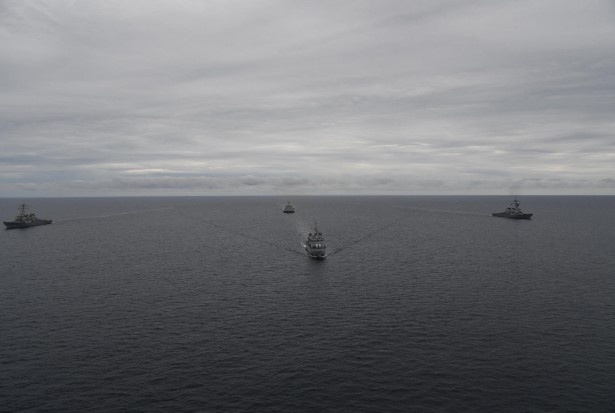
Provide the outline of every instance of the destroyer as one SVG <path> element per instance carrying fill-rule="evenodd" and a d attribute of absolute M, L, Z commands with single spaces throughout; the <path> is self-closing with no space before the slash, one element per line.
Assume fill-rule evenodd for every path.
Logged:
<path fill-rule="evenodd" d="M 283 211 L 285 213 L 294 213 L 295 211 L 294 207 L 292 205 L 289 200 L 288 205 L 284 206 Z"/>
<path fill-rule="evenodd" d="M 316 222 L 311 232 L 310 232 L 304 246 L 306 252 L 309 257 L 320 260 L 325 259 L 326 255 L 326 247 L 324 238 L 322 234 L 317 227 Z"/>
<path fill-rule="evenodd" d="M 519 204 L 516 197 L 507 209 L 503 212 L 497 213 L 492 213 L 492 216 L 499 217 L 514 219 L 531 219 L 533 214 L 523 213 L 521 209 L 519 208 Z"/>
<path fill-rule="evenodd" d="M 42 219 L 37 218 L 34 213 L 27 213 L 27 209 L 25 204 L 21 204 L 18 209 L 19 212 L 14 221 L 8 222 L 4 222 L 6 229 L 25 228 L 35 226 L 50 224 L 52 223 L 52 220 Z"/>

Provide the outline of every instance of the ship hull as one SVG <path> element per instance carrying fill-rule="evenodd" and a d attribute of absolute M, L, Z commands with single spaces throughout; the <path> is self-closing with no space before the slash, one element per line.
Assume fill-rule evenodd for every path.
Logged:
<path fill-rule="evenodd" d="M 293 213 L 296 211 L 284 210 L 283 212 L 288 214 Z"/>
<path fill-rule="evenodd" d="M 309 246 L 305 246 L 306 255 L 311 258 L 313 259 L 320 260 L 324 260 L 326 256 L 326 250 L 321 248 L 310 248 Z"/>
<path fill-rule="evenodd" d="M 47 225 L 52 223 L 52 220 L 38 220 L 35 222 L 26 223 L 20 222 L 3 222 L 7 229 L 13 229 L 26 228 L 36 226 Z"/>
<path fill-rule="evenodd" d="M 324 260 L 326 257 L 327 256 L 323 253 L 310 253 L 310 252 L 306 250 L 306 252 L 308 256 L 309 257 L 316 260 Z"/>
<path fill-rule="evenodd" d="M 533 214 L 517 214 L 497 213 L 492 213 L 492 216 L 497 217 L 499 217 L 511 219 L 523 219 L 530 220 Z"/>

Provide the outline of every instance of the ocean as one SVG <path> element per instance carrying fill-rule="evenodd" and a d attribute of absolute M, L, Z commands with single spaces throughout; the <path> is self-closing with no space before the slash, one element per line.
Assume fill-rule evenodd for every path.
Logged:
<path fill-rule="evenodd" d="M 0 232 L 0 412 L 615 412 L 615 196 L 520 196 L 522 210 L 535 214 L 531 221 L 492 218 L 491 213 L 503 210 L 513 198 L 500 196 L 299 196 L 295 197 L 202 197 L 50 198 L 25 200 L 39 217 L 55 219 L 52 225 Z M 301 244 L 315 221 L 323 233 L 330 256 L 322 262 L 305 257 Z M 11 221 L 22 199 L 0 199 L 0 216 Z M 290 200 L 297 212 L 283 215 L 282 207 Z"/>

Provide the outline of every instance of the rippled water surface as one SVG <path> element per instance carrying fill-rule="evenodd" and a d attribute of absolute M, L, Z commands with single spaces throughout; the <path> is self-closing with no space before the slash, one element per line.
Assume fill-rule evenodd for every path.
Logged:
<path fill-rule="evenodd" d="M 488 411 L 507 412 L 614 412 L 615 406 L 615 197 L 521 197 L 523 210 L 536 214 L 530 222 L 490 217 L 511 202 L 507 197 L 294 197 L 296 214 L 281 213 L 287 198 L 257 197 L 35 199 L 28 202 L 40 218 L 54 218 L 54 224 L 23 230 L 0 230 L 0 410 L 10 412 L 126 412 L 215 411 L 252 412 L 434 412 Z M 315 220 L 325 235 L 330 255 L 322 262 L 305 257 L 300 243 Z M 20 200 L 0 199 L 0 213 L 5 221 L 12 217 Z"/>

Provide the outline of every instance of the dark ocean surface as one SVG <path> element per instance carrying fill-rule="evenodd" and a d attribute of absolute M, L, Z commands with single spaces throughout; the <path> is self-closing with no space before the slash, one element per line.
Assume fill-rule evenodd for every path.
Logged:
<path fill-rule="evenodd" d="M 490 217 L 491 212 L 502 211 L 512 199 L 508 197 L 398 197 L 293 197 L 296 214 L 281 213 L 286 197 L 91 198 L 33 199 L 27 201 L 38 217 L 55 219 L 52 225 L 0 232 L 0 410 L 6 412 L 555 412 L 615 412 L 615 197 L 520 197 L 522 209 L 535 214 L 530 222 Z M 324 234 L 330 255 L 322 262 L 304 256 L 301 243 L 315 219 Z M 19 199 L 0 199 L 0 214 L 5 221 L 14 217 Z"/>

